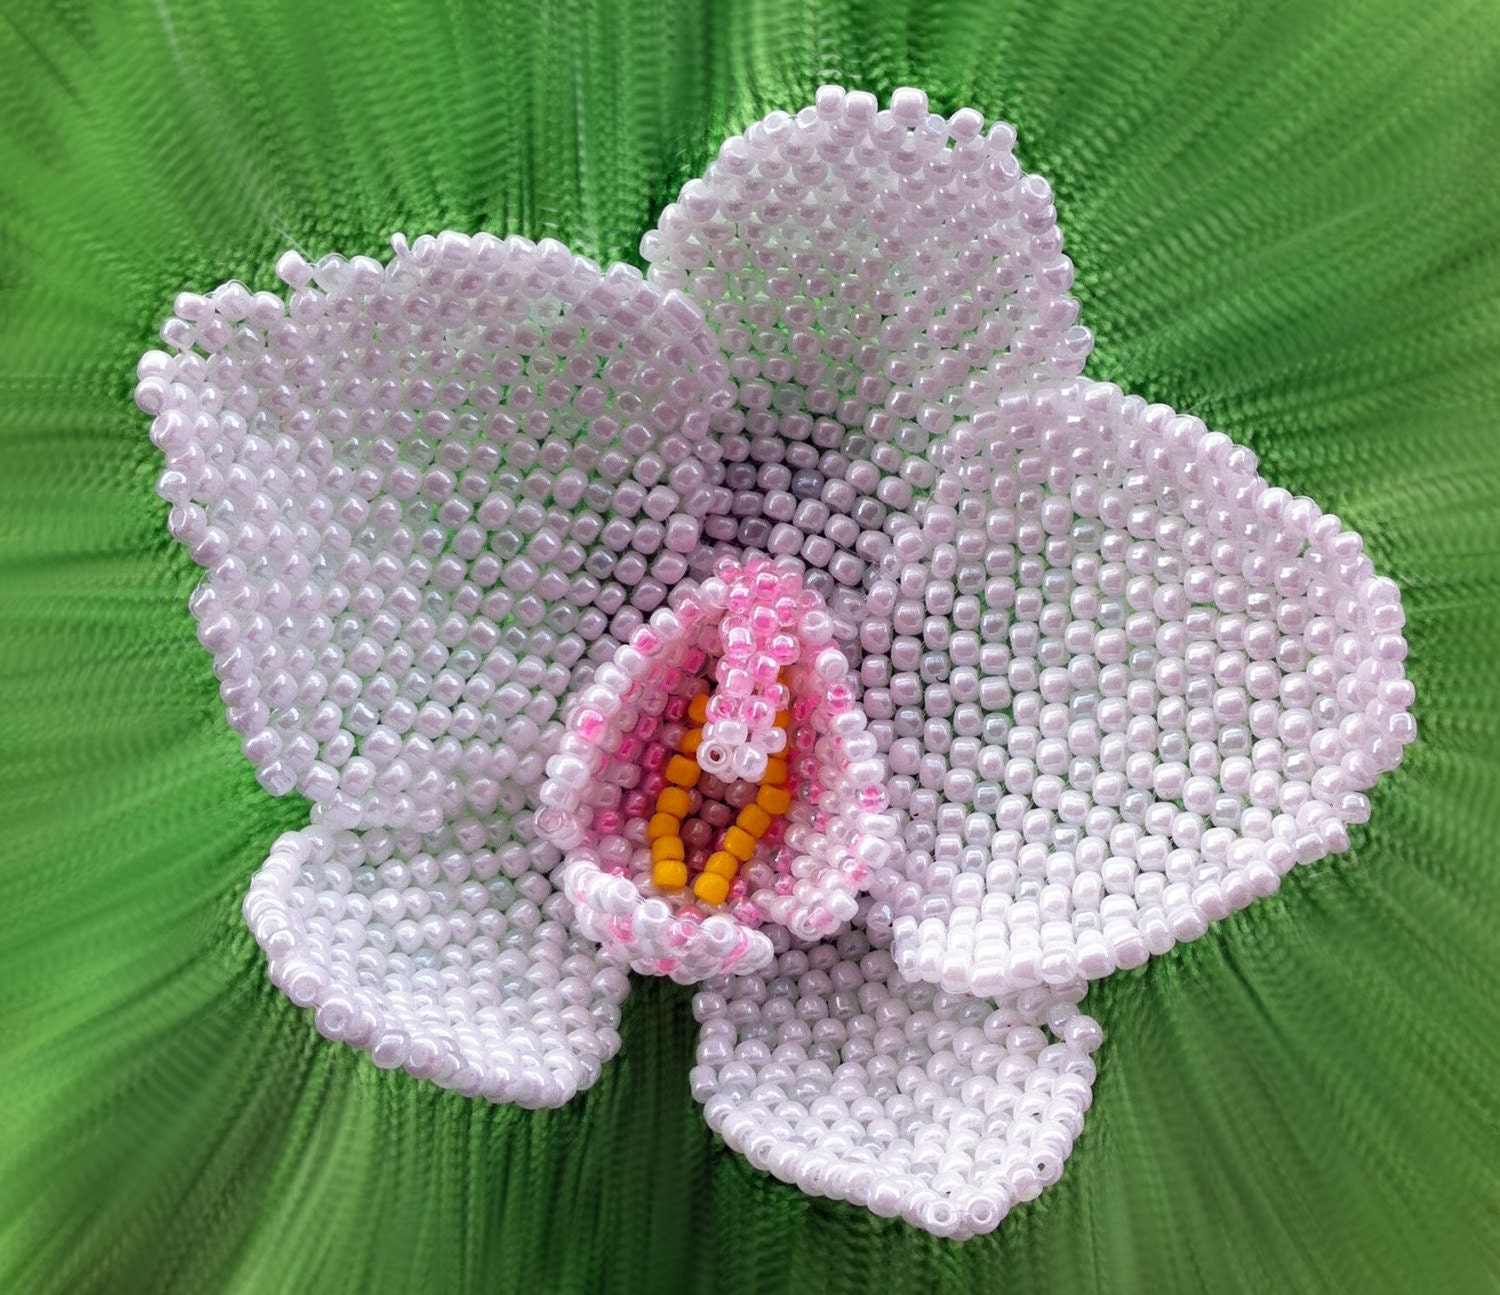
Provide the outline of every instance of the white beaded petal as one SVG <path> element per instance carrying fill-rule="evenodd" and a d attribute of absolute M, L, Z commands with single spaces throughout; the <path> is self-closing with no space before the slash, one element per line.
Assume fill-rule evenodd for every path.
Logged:
<path fill-rule="evenodd" d="M 921 482 L 903 472 L 962 417 L 1025 382 L 1078 375 L 1093 343 L 1068 292 L 1074 280 L 1046 180 L 1022 172 L 1012 152 L 1015 132 L 1002 122 L 981 134 L 981 114 L 967 108 L 946 119 L 929 113 L 921 90 L 898 90 L 889 109 L 877 111 L 874 96 L 827 86 L 795 117 L 775 112 L 724 144 L 703 179 L 689 182 L 641 244 L 652 282 L 686 292 L 700 305 L 715 328 L 737 386 L 738 407 L 718 413 L 714 425 L 732 458 L 791 468 L 787 481 L 756 481 L 763 495 L 760 520 L 741 524 L 740 542 L 779 554 L 797 553 L 838 587 L 854 589 L 890 542 L 880 525 L 887 507 L 900 505 Z M 819 461 L 829 450 L 839 455 L 833 466 Z"/>
<path fill-rule="evenodd" d="M 997 1004 L 903 979 L 886 949 L 873 947 L 865 932 L 852 929 L 833 942 L 785 951 L 765 974 L 707 981 L 693 1002 L 702 1030 L 691 1085 L 710 1125 L 753 1164 L 809 1193 L 850 1201 L 944 1237 L 963 1238 L 992 1231 L 1015 1203 L 1033 1198 L 1059 1177 L 1090 1105 L 1095 1068 L 1090 1056 L 1103 1037 L 1096 1022 L 1076 1010 L 1083 984 L 1024 991 Z"/>
<path fill-rule="evenodd" d="M 172 504 L 169 527 L 208 573 L 191 600 L 201 641 L 213 654 L 229 721 L 268 792 L 306 794 L 335 826 L 413 826 L 427 832 L 461 815 L 519 811 L 561 729 L 558 714 L 581 657 L 606 658 L 702 554 L 698 531 L 723 470 L 705 432 L 725 369 L 695 307 L 622 265 L 605 272 L 555 243 L 447 233 L 408 244 L 398 234 L 391 264 L 327 257 L 313 267 L 291 252 L 277 266 L 291 300 L 229 283 L 207 296 L 183 293 L 161 334 L 177 353 L 151 352 L 141 361 L 137 398 L 168 461 L 157 488 Z"/>
<path fill-rule="evenodd" d="M 1398 586 L 1375 573 L 1358 537 L 1307 499 L 1267 486 L 1250 451 L 1193 419 L 1101 383 L 1078 381 L 1020 391 L 954 428 L 930 456 L 937 475 L 926 498 L 889 522 L 894 548 L 871 585 L 864 631 L 865 706 L 891 766 L 891 802 L 903 816 L 905 879 L 882 894 L 894 923 L 896 956 L 904 974 L 985 996 L 1135 967 L 1276 887 L 1290 867 L 1348 848 L 1348 826 L 1368 819 L 1367 789 L 1398 762 L 1413 733 Z"/>
<path fill-rule="evenodd" d="M 535 868 L 524 817 L 513 832 L 470 821 L 428 837 L 376 828 L 358 832 L 317 825 L 281 836 L 253 881 L 243 906 L 246 920 L 268 957 L 271 980 L 300 1006 L 314 1008 L 320 1033 L 368 1051 L 378 1067 L 397 1068 L 461 1093 L 534 1108 L 559 1106 L 597 1080 L 603 1064 L 619 1050 L 619 1008 L 629 988 L 626 971 L 574 930 L 569 903 Z"/>
<path fill-rule="evenodd" d="M 314 826 L 278 840 L 244 904 L 275 980 L 332 1037 L 461 1092 L 538 1107 L 567 1101 L 615 1051 L 625 966 L 703 983 L 694 1092 L 727 1142 L 777 1177 L 950 1237 L 979 1234 L 1057 1177 L 1087 1110 L 1099 1027 L 1076 1009 L 1085 980 L 1138 965 L 1275 887 L 1288 868 L 1345 848 L 1372 786 L 1414 736 L 1399 595 L 1337 518 L 1264 482 L 1249 451 L 1190 418 L 1078 376 L 1089 351 L 1048 186 L 1015 163 L 1012 130 L 967 108 L 943 120 L 910 88 L 879 112 L 873 96 L 826 86 L 796 117 L 775 112 L 727 144 L 641 243 L 650 274 L 597 266 L 554 243 L 451 234 L 395 241 L 394 261 L 282 258 L 291 301 L 230 282 L 206 297 L 186 293 L 138 370 L 174 534 L 208 572 L 191 603 L 233 726 L 267 790 L 314 800 Z M 811 744 L 815 788 L 741 849 L 742 876 L 690 896 L 670 866 L 657 883 L 647 821 L 695 683 L 677 668 L 741 670 L 782 622 L 695 639 L 683 661 L 655 661 L 721 574 L 755 569 L 762 553 L 807 600 L 817 664 L 786 671 L 794 713 L 783 736 L 764 712 L 777 670 L 707 718 L 696 764 L 713 779 L 680 824 L 694 869 L 776 743 Z"/>

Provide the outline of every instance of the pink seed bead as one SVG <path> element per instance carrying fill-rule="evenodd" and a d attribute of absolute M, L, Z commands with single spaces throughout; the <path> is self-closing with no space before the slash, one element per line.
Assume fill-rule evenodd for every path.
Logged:
<path fill-rule="evenodd" d="M 707 717 L 710 721 L 730 720 L 740 718 L 744 705 L 740 698 L 729 696 L 720 691 L 713 694 L 708 702 Z"/>
<path fill-rule="evenodd" d="M 742 717 L 752 732 L 763 731 L 774 723 L 775 711 L 773 704 L 763 697 L 752 697 L 745 702 Z"/>
<path fill-rule="evenodd" d="M 754 681 L 749 671 L 741 668 L 734 668 L 724 672 L 720 680 L 720 687 L 731 696 L 745 697 L 751 695 L 754 690 Z"/>
<path fill-rule="evenodd" d="M 749 624 L 726 617 L 721 624 L 721 638 L 726 659 L 731 658 L 738 660 L 748 659 L 755 646 L 756 637 Z"/>

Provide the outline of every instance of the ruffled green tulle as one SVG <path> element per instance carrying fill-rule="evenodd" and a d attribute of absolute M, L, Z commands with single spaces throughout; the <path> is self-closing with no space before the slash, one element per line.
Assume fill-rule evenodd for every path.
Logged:
<path fill-rule="evenodd" d="M 0 935 L 0 1289 L 7 1292 L 922 1291 L 1479 1291 L 1500 1281 L 1500 938 L 1500 687 L 1500 12 L 1486 2 L 1105 3 L 535 4 L 12 0 L 0 18 Z M 166 534 L 146 419 L 132 407 L 133 366 L 178 292 L 235 277 L 265 288 L 280 250 L 382 254 L 391 232 L 452 228 L 553 236 L 602 260 L 630 258 L 660 208 L 733 131 L 774 107 L 794 110 L 831 79 L 880 92 L 915 83 L 944 111 L 969 103 L 1018 126 L 1022 159 L 1052 180 L 1097 348 L 1089 372 L 1201 416 L 1259 451 L 1266 476 L 1340 513 L 1404 590 L 1421 735 L 1344 857 L 1314 866 L 1198 943 L 1095 988 L 1088 1003 L 1108 1032 L 1091 1120 L 1062 1182 L 983 1239 L 958 1246 L 772 1181 L 714 1143 L 687 1091 L 695 1032 L 685 990 L 643 983 L 627 1005 L 623 1056 L 587 1096 L 545 1115 L 465 1101 L 319 1040 L 308 1015 L 271 990 L 237 905 L 275 834 L 305 820 L 306 805 L 269 800 L 238 753 L 185 607 L 195 570 Z"/>

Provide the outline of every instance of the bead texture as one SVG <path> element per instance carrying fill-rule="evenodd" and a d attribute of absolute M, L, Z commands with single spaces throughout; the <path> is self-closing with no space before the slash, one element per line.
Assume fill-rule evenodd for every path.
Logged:
<path fill-rule="evenodd" d="M 274 981 L 332 1037 L 435 1083 L 490 1100 L 554 1107 L 591 1084 L 614 1051 L 628 970 L 695 983 L 702 1034 L 691 1088 L 725 1142 L 778 1178 L 954 1239 L 984 1233 L 1058 1177 L 1088 1110 L 1100 1026 L 1077 1009 L 1087 981 L 1141 964 L 1277 887 L 1289 868 L 1343 849 L 1371 810 L 1366 793 L 1415 736 L 1400 594 L 1338 517 L 1263 480 L 1253 453 L 1195 419 L 1080 376 L 1090 350 L 1048 184 L 1016 163 L 1013 131 L 968 108 L 943 118 L 912 88 L 890 101 L 828 85 L 795 116 L 775 111 L 726 143 L 641 242 L 647 272 L 599 266 L 553 242 L 453 233 L 393 240 L 393 260 L 281 257 L 284 297 L 235 284 L 183 295 L 138 369 L 137 404 L 151 416 L 170 530 L 206 572 L 190 603 L 231 723 L 267 792 L 310 799 L 312 824 L 275 842 L 243 905 Z"/>

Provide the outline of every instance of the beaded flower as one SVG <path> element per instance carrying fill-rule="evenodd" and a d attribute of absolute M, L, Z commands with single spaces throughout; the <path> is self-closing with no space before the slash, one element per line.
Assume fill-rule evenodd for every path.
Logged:
<path fill-rule="evenodd" d="M 136 388 L 168 467 L 160 479 L 171 531 L 207 573 L 190 602 L 232 725 L 267 792 L 310 799 L 311 824 L 275 842 L 243 905 L 276 982 L 332 1038 L 458 1092 L 533 1107 L 559 1105 L 593 1083 L 615 1050 L 628 969 L 694 984 L 702 1035 L 690 1086 L 724 1142 L 779 1178 L 949 1237 L 982 1233 L 1058 1177 L 1088 1108 L 1100 1027 L 1077 1009 L 1086 981 L 1141 964 L 1276 887 L 1289 868 L 1345 848 L 1372 785 L 1414 736 L 1399 596 L 1337 519 L 1259 478 L 1253 453 L 1191 417 L 1080 376 L 1089 352 L 1048 184 L 1016 164 L 1013 131 L 967 108 L 943 119 L 911 88 L 880 111 L 872 95 L 827 86 L 795 117 L 775 112 L 728 142 L 641 243 L 648 271 L 597 265 L 554 242 L 449 233 L 394 241 L 394 260 L 282 257 L 289 298 L 232 284 L 179 298 Z"/>

